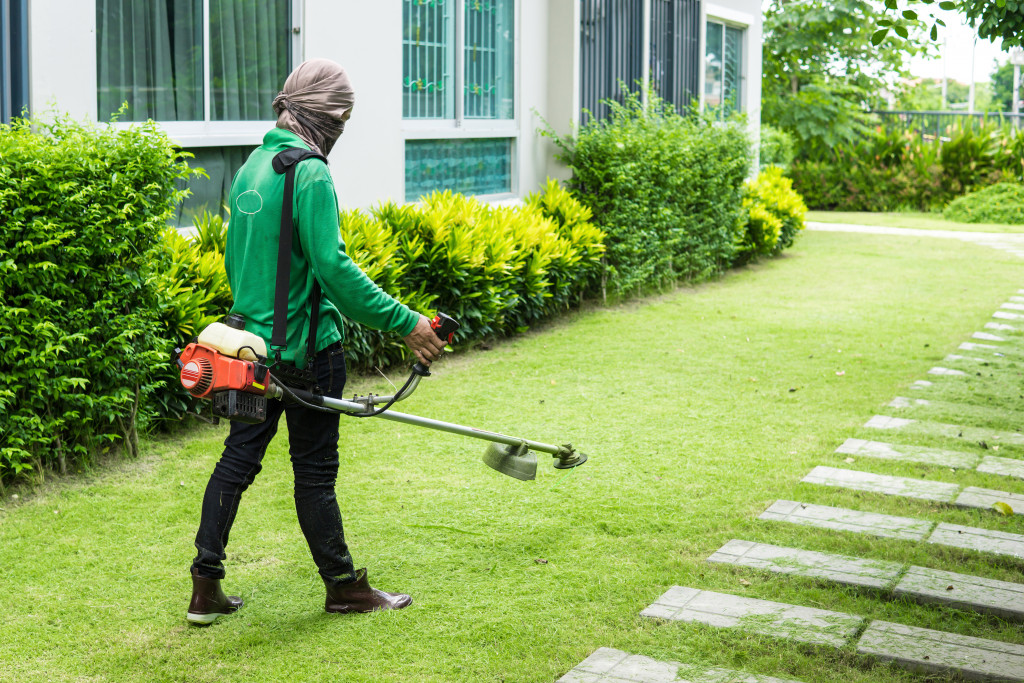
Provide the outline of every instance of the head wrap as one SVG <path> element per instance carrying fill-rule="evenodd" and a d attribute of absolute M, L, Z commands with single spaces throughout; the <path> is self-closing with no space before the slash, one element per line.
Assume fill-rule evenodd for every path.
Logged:
<path fill-rule="evenodd" d="M 354 104 L 354 92 L 346 72 L 341 66 L 327 59 L 314 59 L 302 63 L 288 76 L 281 91 L 273 101 L 273 109 L 278 116 L 277 127 L 294 132 L 315 151 L 327 155 L 342 132 Z"/>

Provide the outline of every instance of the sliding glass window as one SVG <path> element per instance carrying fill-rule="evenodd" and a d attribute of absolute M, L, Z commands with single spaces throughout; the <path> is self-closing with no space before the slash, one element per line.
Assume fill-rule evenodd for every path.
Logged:
<path fill-rule="evenodd" d="M 98 113 L 100 120 L 108 120 L 126 103 L 126 110 L 118 117 L 123 121 L 267 121 L 275 119 L 271 103 L 291 69 L 291 0 L 97 0 Z"/>
<path fill-rule="evenodd" d="M 709 20 L 706 26 L 705 77 L 704 102 L 707 108 L 718 113 L 722 117 L 742 110 L 743 52 L 744 30 L 717 21 Z"/>

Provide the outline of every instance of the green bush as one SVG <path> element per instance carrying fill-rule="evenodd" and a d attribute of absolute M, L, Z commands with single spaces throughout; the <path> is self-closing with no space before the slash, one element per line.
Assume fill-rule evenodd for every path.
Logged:
<path fill-rule="evenodd" d="M 804 221 L 807 209 L 800 195 L 792 189 L 792 181 L 783 175 L 782 168 L 770 167 L 761 172 L 756 179 L 744 185 L 743 207 L 747 213 L 746 227 L 737 240 L 736 263 L 748 262 L 762 255 L 774 255 L 791 246 L 796 236 L 804 227 Z"/>
<path fill-rule="evenodd" d="M 609 102 L 611 117 L 586 123 L 573 140 L 555 137 L 573 174 L 569 185 L 577 197 L 594 212 L 594 221 L 606 234 L 607 287 L 616 295 L 626 295 L 684 280 L 698 280 L 717 274 L 732 263 L 735 236 L 742 219 L 742 183 L 751 166 L 751 147 L 742 122 L 722 123 L 706 120 L 697 115 L 681 116 L 651 92 L 645 106 L 637 93 L 628 93 L 623 104 Z"/>
<path fill-rule="evenodd" d="M 795 138 L 788 132 L 782 129 L 767 125 L 762 125 L 760 129 L 759 164 L 761 169 L 776 166 L 784 169 L 789 167 L 795 159 L 796 153 L 796 145 Z"/>
<path fill-rule="evenodd" d="M 999 223 L 1019 225 L 1024 224 L 1024 186 L 1017 183 L 999 183 L 954 200 L 942 213 L 947 220 L 965 223 Z"/>
<path fill-rule="evenodd" d="M 419 205 L 381 204 L 368 213 L 358 211 L 342 212 L 342 233 L 349 255 L 391 295 L 420 312 L 446 311 L 462 324 L 459 334 L 461 344 L 523 331 L 533 324 L 564 310 L 582 297 L 599 277 L 603 248 L 601 231 L 589 222 L 589 211 L 554 181 L 549 181 L 543 193 L 527 196 L 524 207 L 491 207 L 472 198 L 446 192 L 425 196 Z M 358 369 L 392 365 L 407 358 L 404 346 L 394 336 L 352 325 L 346 332 L 349 364 Z"/>
<path fill-rule="evenodd" d="M 157 265 L 162 263 L 161 234 L 181 194 L 174 184 L 189 173 L 168 138 L 151 123 L 120 130 L 110 127 L 94 127 L 61 117 L 52 123 L 21 121 L 0 128 L 0 375 L 4 380 L 0 390 L 0 480 L 46 466 L 61 469 L 88 462 L 98 449 L 120 441 L 133 454 L 139 430 L 154 413 L 150 397 L 159 383 L 158 368 L 167 363 L 166 344 L 161 325 Z"/>
<path fill-rule="evenodd" d="M 914 132 L 879 129 L 854 143 L 834 147 L 828 155 L 798 159 L 788 170 L 796 189 L 803 195 L 808 206 L 815 209 L 850 211 L 886 211 L 905 210 L 938 211 L 953 199 L 968 192 L 1009 179 L 1024 180 L 1024 133 L 994 122 L 974 122 L 949 127 L 940 140 L 923 139 Z"/>

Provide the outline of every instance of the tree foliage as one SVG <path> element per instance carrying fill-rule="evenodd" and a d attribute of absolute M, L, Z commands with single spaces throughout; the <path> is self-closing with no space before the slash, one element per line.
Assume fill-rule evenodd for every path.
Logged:
<path fill-rule="evenodd" d="M 851 142 L 867 131 L 873 123 L 868 113 L 877 94 L 893 76 L 905 74 L 909 58 L 928 49 L 923 33 L 916 25 L 879 47 L 872 45 L 871 38 L 882 22 L 889 20 L 885 10 L 869 0 L 772 0 L 766 10 L 764 24 L 763 99 L 762 117 L 765 123 L 785 129 L 796 135 L 803 154 L 824 151 L 838 144 Z"/>
<path fill-rule="evenodd" d="M 918 12 L 909 6 L 918 4 L 936 6 L 944 10 L 955 10 L 963 14 L 971 27 L 976 29 L 979 37 L 993 41 L 1000 39 L 1004 48 L 1024 46 L 1024 1 L 1018 0 L 911 0 L 901 3 L 897 0 L 885 0 L 885 6 L 890 15 L 879 25 L 879 29 L 872 35 L 872 42 L 877 45 L 882 43 L 891 32 L 906 39 L 908 26 L 919 24 Z M 935 18 L 929 32 L 932 40 L 938 40 L 938 26 L 946 26 L 941 19 Z"/>

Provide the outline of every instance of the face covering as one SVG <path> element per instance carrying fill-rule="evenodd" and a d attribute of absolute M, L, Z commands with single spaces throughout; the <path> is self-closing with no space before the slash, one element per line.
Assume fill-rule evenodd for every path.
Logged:
<path fill-rule="evenodd" d="M 291 73 L 273 103 L 274 111 L 278 116 L 277 127 L 293 132 L 315 151 L 327 156 L 343 131 L 354 104 L 354 93 L 346 71 L 339 65 L 327 59 L 315 59 L 304 62 Z"/>

